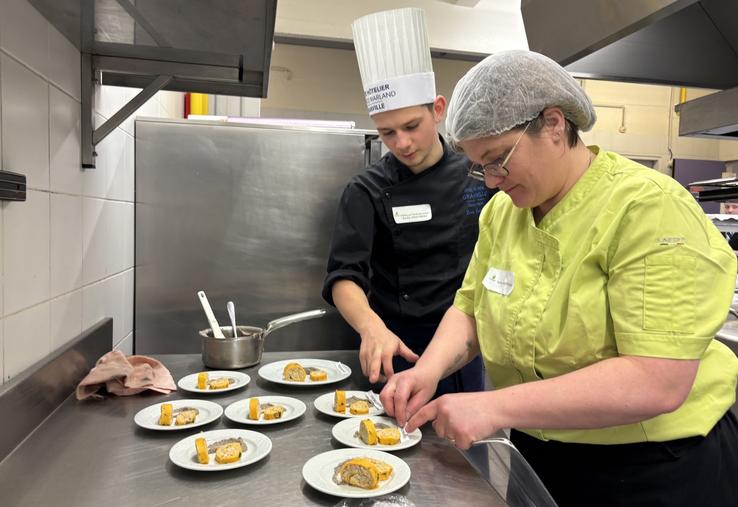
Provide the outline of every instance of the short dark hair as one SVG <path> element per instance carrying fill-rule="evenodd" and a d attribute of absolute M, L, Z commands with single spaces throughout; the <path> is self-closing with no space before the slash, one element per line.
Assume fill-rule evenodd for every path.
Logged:
<path fill-rule="evenodd" d="M 566 124 L 567 143 L 570 148 L 574 148 L 580 139 L 579 136 L 579 130 L 576 124 L 567 118 L 565 118 Z M 539 134 L 545 125 L 545 119 L 542 112 L 531 121 L 528 130 L 528 134 Z"/>

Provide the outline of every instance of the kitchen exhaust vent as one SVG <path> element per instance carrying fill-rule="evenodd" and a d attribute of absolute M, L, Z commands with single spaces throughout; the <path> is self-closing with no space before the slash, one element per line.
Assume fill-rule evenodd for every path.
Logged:
<path fill-rule="evenodd" d="M 596 0 L 522 0 L 521 8 L 530 49 L 548 55 L 577 77 L 726 90 L 676 106 L 680 113 L 680 135 L 708 137 L 722 139 L 738 139 L 738 0 L 630 0 L 626 1 Z"/>
<path fill-rule="evenodd" d="M 676 110 L 680 113 L 679 136 L 694 136 L 699 137 L 738 140 L 738 87 L 736 87 L 692 100 L 676 106 Z"/>

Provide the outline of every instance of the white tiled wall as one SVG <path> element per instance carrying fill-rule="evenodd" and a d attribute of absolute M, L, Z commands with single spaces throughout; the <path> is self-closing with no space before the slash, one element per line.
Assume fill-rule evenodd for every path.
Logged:
<path fill-rule="evenodd" d="M 51 300 L 50 305 L 50 348 L 53 350 L 62 346 L 72 337 L 79 335 L 82 330 L 82 306 L 83 294 L 81 290 L 77 290 Z"/>
<path fill-rule="evenodd" d="M 50 304 L 48 300 L 23 311 L 4 317 L 4 374 L 6 379 L 10 379 L 20 373 L 26 368 L 46 355 L 50 350 Z"/>
<path fill-rule="evenodd" d="M 9 315 L 49 299 L 50 295 L 49 283 L 50 263 L 49 251 L 50 235 L 49 205 L 50 193 L 28 189 L 25 202 L 11 202 L 5 204 L 3 229 L 4 263 L 4 301 L 3 316 Z"/>
<path fill-rule="evenodd" d="M 4 332 L 4 326 L 0 325 L 0 378 L 5 379 L 4 372 L 4 335 L 3 330 Z"/>
<path fill-rule="evenodd" d="M 104 317 L 114 317 L 113 346 L 130 355 L 133 343 L 134 167 L 134 122 L 129 118 L 97 146 L 97 169 L 82 171 L 80 166 L 80 56 L 78 51 L 25 0 L 1 0 L 0 5 L 0 157 L 3 169 L 26 174 L 28 187 L 27 201 L 0 203 L 0 378 L 5 382 Z M 139 91 L 134 89 L 103 87 L 96 96 L 97 125 L 101 124 Z M 141 107 L 137 114 L 149 116 L 183 117 L 182 93 L 161 92 Z"/>
<path fill-rule="evenodd" d="M 51 194 L 50 215 L 50 297 L 56 297 L 79 289 L 82 285 L 82 202 L 78 196 L 62 194 Z"/>
<path fill-rule="evenodd" d="M 3 155 L 5 167 L 14 167 L 16 171 L 26 174 L 28 188 L 49 190 L 49 113 L 48 102 L 49 86 L 47 81 L 5 53 L 0 58 L 0 67 L 2 71 L 1 96 L 3 104 Z"/>

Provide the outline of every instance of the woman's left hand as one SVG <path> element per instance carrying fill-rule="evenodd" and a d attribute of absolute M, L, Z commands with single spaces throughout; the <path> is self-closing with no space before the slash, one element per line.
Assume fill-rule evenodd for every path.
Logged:
<path fill-rule="evenodd" d="M 473 442 L 483 439 L 501 429 L 495 422 L 493 417 L 494 411 L 490 409 L 490 398 L 493 392 L 476 392 L 474 393 L 461 393 L 444 395 L 427 404 L 411 417 L 405 428 L 408 433 L 429 421 L 433 421 L 432 426 L 439 437 L 447 439 L 460 449 L 469 449 Z"/>

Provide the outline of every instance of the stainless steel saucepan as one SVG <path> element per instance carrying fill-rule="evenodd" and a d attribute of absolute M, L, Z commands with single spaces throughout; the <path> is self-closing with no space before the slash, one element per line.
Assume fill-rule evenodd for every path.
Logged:
<path fill-rule="evenodd" d="M 240 369 L 258 364 L 262 356 L 264 340 L 268 334 L 277 329 L 298 322 L 323 316 L 327 312 L 323 308 L 309 311 L 288 315 L 269 322 L 265 329 L 252 326 L 237 326 L 237 336 L 234 338 L 232 326 L 220 326 L 225 338 L 215 338 L 210 328 L 199 331 L 202 342 L 202 360 L 206 367 L 221 369 Z"/>

